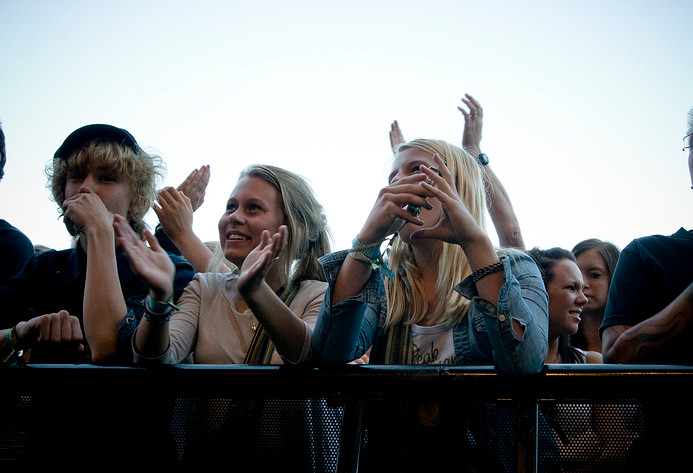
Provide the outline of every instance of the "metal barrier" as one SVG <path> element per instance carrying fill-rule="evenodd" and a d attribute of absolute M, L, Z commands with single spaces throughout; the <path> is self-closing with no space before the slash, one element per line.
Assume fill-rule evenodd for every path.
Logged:
<path fill-rule="evenodd" d="M 693 368 L 681 366 L 547 365 L 542 373 L 528 377 L 512 377 L 497 373 L 492 367 L 408 366 L 355 365 L 314 368 L 301 366 L 179 365 L 150 368 L 100 367 L 89 365 L 31 365 L 25 368 L 0 370 L 0 465 L 29 466 L 79 465 L 85 467 L 163 467 L 193 469 L 224 466 L 231 471 L 313 472 L 404 471 L 584 472 L 651 471 L 652 465 L 676 468 L 692 439 L 693 411 L 689 401 Z"/>

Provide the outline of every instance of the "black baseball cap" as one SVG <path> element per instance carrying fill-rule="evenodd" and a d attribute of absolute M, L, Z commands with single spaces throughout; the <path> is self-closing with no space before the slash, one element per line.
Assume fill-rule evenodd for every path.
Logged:
<path fill-rule="evenodd" d="M 142 151 L 140 147 L 135 139 L 127 130 L 110 125 L 104 124 L 90 124 L 77 129 L 70 134 L 54 154 L 54 159 L 66 159 L 75 151 L 88 142 L 95 139 L 108 139 L 122 144 L 137 153 Z"/>

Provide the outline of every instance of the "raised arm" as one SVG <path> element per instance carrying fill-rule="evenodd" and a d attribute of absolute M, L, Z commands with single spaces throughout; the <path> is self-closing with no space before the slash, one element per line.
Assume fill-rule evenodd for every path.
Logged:
<path fill-rule="evenodd" d="M 260 244 L 246 257 L 240 270 L 238 281 L 238 289 L 243 298 L 255 316 L 265 329 L 276 347 L 277 351 L 286 359 L 292 362 L 299 362 L 303 352 L 307 334 L 306 324 L 288 308 L 265 279 L 274 264 L 284 265 L 282 250 L 286 247 L 288 232 L 286 225 L 282 225 L 277 233 L 271 236 L 268 230 L 263 231 Z"/>
<path fill-rule="evenodd" d="M 94 364 L 107 362 L 117 354 L 120 348 L 117 335 L 119 324 L 127 314 L 127 307 L 122 290 L 117 267 L 113 223 L 113 216 L 96 193 L 90 192 L 81 192 L 63 202 L 64 215 L 80 232 L 79 244 L 82 244 L 87 256 L 86 275 L 83 304 L 83 319 L 85 336 L 90 347 Z"/>
<path fill-rule="evenodd" d="M 157 199 L 159 205 L 153 207 L 166 234 L 180 251 L 182 256 L 194 266 L 196 272 L 206 272 L 209 263 L 213 256 L 211 251 L 193 231 L 193 217 L 194 207 L 190 198 L 180 191 L 171 187 L 166 187 L 159 192 Z M 225 265 L 220 271 L 230 271 Z"/>
<path fill-rule="evenodd" d="M 465 122 L 462 141 L 462 147 L 476 157 L 482 165 L 482 173 L 487 196 L 487 207 L 499 239 L 500 246 L 524 249 L 524 244 L 519 223 L 506 190 L 486 160 L 481 160 L 480 157 L 482 152 L 480 146 L 483 124 L 483 110 L 478 101 L 468 93 L 461 99 L 468 109 L 458 105 L 458 109 L 463 114 Z"/>
<path fill-rule="evenodd" d="M 136 352 L 148 358 L 154 358 L 164 353 L 168 347 L 169 343 L 168 321 L 166 317 L 170 307 L 168 303 L 173 296 L 174 288 L 175 267 L 168 254 L 158 243 L 156 239 L 149 231 L 145 229 L 145 235 L 148 245 L 139 238 L 121 216 L 116 215 L 113 224 L 121 245 L 129 260 L 134 272 L 149 285 L 150 291 L 146 302 L 145 315 L 136 332 L 134 343 Z"/>

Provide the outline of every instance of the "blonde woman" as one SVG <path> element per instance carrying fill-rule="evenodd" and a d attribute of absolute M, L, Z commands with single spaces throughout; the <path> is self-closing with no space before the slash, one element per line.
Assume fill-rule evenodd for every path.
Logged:
<path fill-rule="evenodd" d="M 479 163 L 467 151 L 443 141 L 418 139 L 399 146 L 387 184 L 379 193 L 374 206 L 350 249 L 321 258 L 330 285 L 313 336 L 313 355 L 319 363 L 347 363 L 371 349 L 370 364 L 495 365 L 500 371 L 513 375 L 535 374 L 542 369 L 547 352 L 548 298 L 537 266 L 525 253 L 512 249 L 496 251 L 485 230 L 485 191 Z M 425 404 L 403 407 L 395 403 L 381 403 L 366 411 L 365 423 L 368 443 L 359 471 L 442 471 L 450 468 L 450 455 L 436 455 L 422 445 L 434 445 L 437 452 L 460 452 L 454 468 L 471 465 L 484 471 L 511 471 L 517 461 L 499 454 L 502 450 L 513 455 L 514 435 L 502 428 L 502 416 L 495 406 L 440 400 Z M 389 253 L 380 253 L 394 235 Z"/>
<path fill-rule="evenodd" d="M 388 364 L 442 363 L 457 365 L 496 365 L 501 371 L 512 374 L 531 374 L 541 370 L 547 351 L 548 308 L 546 291 L 536 264 L 526 254 L 513 250 L 496 251 L 485 230 L 485 193 L 479 164 L 469 153 L 444 141 L 419 139 L 400 146 L 386 187 L 382 189 L 368 218 L 349 250 L 331 254 L 322 260 L 330 285 L 313 340 L 314 357 L 320 362 L 341 363 L 357 358 L 372 346 L 371 363 Z M 388 261 L 380 253 L 381 244 L 394 235 Z"/>
<path fill-rule="evenodd" d="M 286 360 L 299 363 L 309 354 L 311 334 L 326 287 L 318 259 L 330 250 L 329 232 L 323 210 L 306 181 L 301 177 L 278 167 L 255 165 L 242 172 L 219 222 L 220 247 L 226 260 L 239 269 L 231 272 L 198 273 L 182 295 L 175 314 L 167 302 L 171 292 L 171 271 L 163 251 L 154 238 L 148 235 L 149 247 L 135 236 L 122 221 L 116 221 L 116 229 L 134 269 L 150 286 L 150 296 L 147 301 L 145 317 L 135 333 L 134 350 L 138 362 L 180 363 L 191 355 L 195 363 L 213 364 L 228 363 L 279 364 Z M 186 245 L 178 246 L 186 257 L 194 251 L 208 262 L 213 259 L 211 251 L 198 239 L 197 249 L 189 251 Z"/>

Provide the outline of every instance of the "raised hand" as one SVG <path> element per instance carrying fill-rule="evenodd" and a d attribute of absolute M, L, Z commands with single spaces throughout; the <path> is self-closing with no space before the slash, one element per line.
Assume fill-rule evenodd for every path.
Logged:
<path fill-rule="evenodd" d="M 391 148 L 394 155 L 397 151 L 398 147 L 405 142 L 404 138 L 399 127 L 397 120 L 395 120 L 391 125 L 391 129 L 389 135 Z"/>
<path fill-rule="evenodd" d="M 247 294 L 259 288 L 264 281 L 266 276 L 275 263 L 284 264 L 282 252 L 286 246 L 288 235 L 288 230 L 286 225 L 280 225 L 278 232 L 271 236 L 269 231 L 265 230 L 262 232 L 260 244 L 249 253 L 242 264 L 237 284 L 241 294 Z"/>
<path fill-rule="evenodd" d="M 95 193 L 87 192 L 82 192 L 74 195 L 63 202 L 62 207 L 66 224 L 74 230 L 74 234 L 83 233 L 100 228 L 103 229 L 112 229 L 113 214 L 107 208 L 99 196 Z"/>
<path fill-rule="evenodd" d="M 181 192 L 190 199 L 193 211 L 195 211 L 201 206 L 204 201 L 206 190 L 210 177 L 210 165 L 204 165 L 198 169 L 194 169 L 183 182 L 178 186 L 177 190 Z"/>
<path fill-rule="evenodd" d="M 483 116 L 483 110 L 478 101 L 468 93 L 460 100 L 468 107 L 469 111 L 465 110 L 462 106 L 458 106 L 458 110 L 464 115 L 465 123 L 462 141 L 462 146 L 476 157 L 481 153 L 480 142 L 482 138 Z"/>
<path fill-rule="evenodd" d="M 189 235 L 193 233 L 193 217 L 194 207 L 190 198 L 182 192 L 172 187 L 167 187 L 158 192 L 157 199 L 159 205 L 152 206 L 159 219 L 159 221 L 166 234 L 176 244 L 181 237 Z"/>
<path fill-rule="evenodd" d="M 437 170 L 424 166 L 420 167 L 427 179 L 419 184 L 431 195 L 441 202 L 444 214 L 442 219 L 433 227 L 417 230 L 411 234 L 411 239 L 435 238 L 450 243 L 459 244 L 464 250 L 469 242 L 479 238 L 488 238 L 469 212 L 455 188 L 452 174 L 439 156 L 436 153 L 433 157 L 436 164 Z"/>
<path fill-rule="evenodd" d="M 126 255 L 134 272 L 148 284 L 155 300 L 162 301 L 168 300 L 173 293 L 173 284 L 175 273 L 175 267 L 168 254 L 159 244 L 157 240 L 146 228 L 144 232 L 148 247 L 137 235 L 122 216 L 116 214 L 113 223 L 118 240 Z"/>
<path fill-rule="evenodd" d="M 374 243 L 383 241 L 390 235 L 398 231 L 407 222 L 422 225 L 423 221 L 404 208 L 409 204 L 428 209 L 432 208 L 426 199 L 428 191 L 422 188 L 419 183 L 427 178 L 424 173 L 417 173 L 397 180 L 380 191 L 376 202 L 359 234 L 359 240 L 365 243 Z"/>

